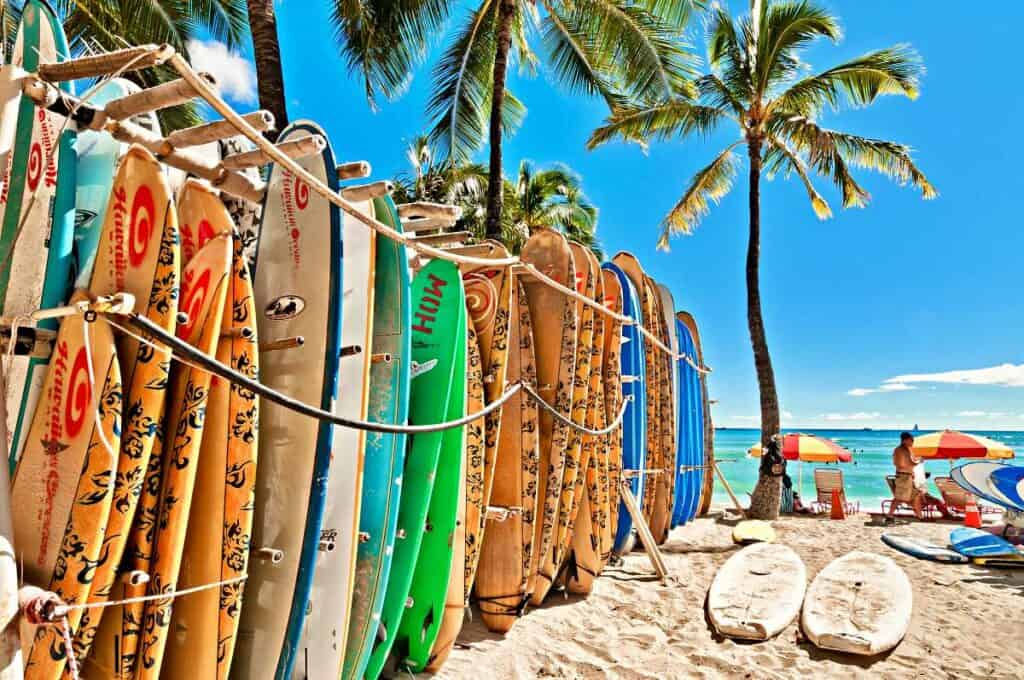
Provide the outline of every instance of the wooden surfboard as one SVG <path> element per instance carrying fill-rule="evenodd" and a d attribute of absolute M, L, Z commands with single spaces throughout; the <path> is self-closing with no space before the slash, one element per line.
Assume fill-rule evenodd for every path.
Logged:
<path fill-rule="evenodd" d="M 676 461 L 676 414 L 675 385 L 673 379 L 675 375 L 675 362 L 669 354 L 659 348 L 655 348 L 655 359 L 658 363 L 661 390 L 659 396 L 661 466 L 662 473 L 658 478 L 659 485 L 651 534 L 660 545 L 667 539 L 671 525 L 678 468 Z M 654 325 L 660 342 L 665 346 L 671 348 L 674 343 L 675 332 L 670 333 L 668 322 L 672 315 L 673 309 L 663 307 L 663 294 L 655 280 L 648 276 L 646 281 L 655 309 Z"/>
<path fill-rule="evenodd" d="M 699 428 L 697 433 L 699 450 L 703 450 L 703 468 L 697 470 L 693 476 L 700 495 L 695 494 L 696 505 L 689 519 L 706 514 L 710 507 L 712 497 L 714 476 L 712 469 L 714 462 L 714 427 L 711 416 L 707 388 L 707 375 L 699 372 L 698 378 L 701 405 L 699 413 Z M 676 314 L 677 319 L 686 325 L 694 342 L 697 364 L 703 366 L 703 354 L 699 331 L 696 321 L 692 315 L 685 311 L 681 311 Z"/>
<path fill-rule="evenodd" d="M 458 269 L 451 262 L 432 260 L 417 273 L 412 282 L 412 357 L 409 419 L 411 424 L 430 424 L 446 421 L 448 412 L 448 401 L 457 359 L 458 344 L 465 331 L 465 296 Z M 381 626 L 364 677 L 378 678 L 398 636 L 401 622 L 408 609 L 416 564 L 419 557 L 444 439 L 442 431 L 419 434 L 411 438 L 406 458 L 394 553 L 380 622 Z M 436 566 L 435 578 L 447 584 L 448 570 Z M 400 649 L 395 657 L 401 660 L 407 657 L 406 650 Z"/>
<path fill-rule="evenodd" d="M 259 401 L 254 392 L 215 376 L 211 380 L 192 505 L 178 583 L 178 590 L 240 578 L 246 573 L 249 555 L 258 447 Z M 206 677 L 218 680 L 226 680 L 232 661 L 244 587 L 243 581 L 197 592 L 175 602 L 163 673 L 168 678 Z M 216 351 L 217 360 L 252 379 L 258 379 L 258 342 L 252 285 L 240 238 L 232 238 L 232 268 Z"/>
<path fill-rule="evenodd" d="M 54 592 L 63 602 L 74 605 L 86 602 L 100 557 L 112 500 L 121 428 L 122 388 L 113 335 L 107 323 L 88 322 L 78 314 L 64 318 L 56 339 L 53 357 L 43 385 L 43 397 L 33 418 L 23 454 L 16 469 L 11 492 L 12 507 L 23 509 L 14 513 L 14 538 L 25 582 Z M 35 640 L 21 639 L 32 678 L 61 678 L 68 655 L 60 627 L 43 625 L 36 630 Z M 82 610 L 73 610 L 66 616 L 72 633 L 78 629 Z M 80 291 L 73 300 L 86 299 Z"/>
<path fill-rule="evenodd" d="M 366 437 L 356 574 L 342 678 L 346 680 L 361 680 L 379 627 L 386 585 L 394 551 L 407 437 L 403 434 L 370 433 Z M 404 247 L 391 239 L 379 238 L 376 244 L 376 256 L 372 355 L 378 359 L 371 362 L 368 418 L 375 422 L 404 424 L 408 421 L 411 342 L 410 279 Z M 374 210 L 377 218 L 401 232 L 401 224 L 390 196 L 374 200 Z"/>
<path fill-rule="evenodd" d="M 63 304 L 69 294 L 73 243 L 76 163 L 74 145 L 76 133 L 73 125 L 62 131 L 64 119 L 39 107 L 28 97 L 22 97 L 18 106 L 14 147 L 9 156 L 0 199 L 1 218 L 0 235 L 0 315 L 12 317 Z M 11 63 L 29 73 L 37 72 L 39 64 L 63 61 L 68 58 L 68 46 L 61 23 L 50 4 L 42 0 L 28 0 L 24 5 Z M 49 358 L 15 356 L 10 358 L 6 375 L 7 428 L 11 470 L 15 468 L 34 414 Z M 55 319 L 37 323 L 42 329 L 57 330 Z M 63 91 L 74 94 L 73 82 L 64 82 L 60 86 Z"/>
<path fill-rule="evenodd" d="M 607 435 L 607 474 L 604 495 L 604 511 L 606 515 L 601 534 L 601 559 L 603 565 L 610 559 L 617 529 L 623 449 L 624 423 Z M 606 425 L 613 422 L 618 415 L 623 403 L 623 393 L 621 375 L 621 358 L 623 335 L 623 323 L 617 319 L 606 317 L 602 368 L 603 393 Z M 617 314 L 623 314 L 622 288 L 614 272 L 602 268 L 601 272 L 604 288 L 603 304 Z"/>
<path fill-rule="evenodd" d="M 526 280 L 524 286 L 534 334 L 537 377 L 537 391 L 544 400 L 563 415 L 571 414 L 578 320 L 575 304 L 572 299 L 538 281 Z M 550 587 L 554 575 L 545 569 L 545 563 L 556 542 L 565 461 L 571 441 L 570 428 L 540 408 L 539 412 L 540 452 L 537 500 L 539 506 L 534 528 L 535 533 L 532 574 L 529 586 L 532 602 L 540 602 Z M 534 233 L 523 247 L 521 254 L 522 261 L 533 265 L 546 275 L 564 285 L 574 287 L 576 282 L 572 253 L 565 238 L 559 233 L 544 229 Z"/>
<path fill-rule="evenodd" d="M 160 482 L 160 496 L 152 548 L 147 593 L 151 595 L 172 594 L 177 588 L 205 425 L 211 380 L 211 373 L 180 363 L 172 368 L 168 405 L 163 467 Z M 210 214 L 216 235 L 200 248 L 182 271 L 181 308 L 188 319 L 177 328 L 176 335 L 207 355 L 215 355 L 232 276 L 231 258 L 233 249 L 226 210 L 220 205 L 220 215 Z M 170 628 L 174 599 L 150 600 L 145 604 L 142 633 L 135 677 L 142 680 L 159 677 Z"/>
<path fill-rule="evenodd" d="M 144 148 L 132 145 L 124 155 L 114 178 L 92 264 L 89 285 L 92 295 L 110 295 L 121 291 L 133 294 L 140 312 L 168 332 L 174 332 L 179 299 L 180 260 L 178 216 L 160 163 Z M 119 333 L 116 342 L 125 392 L 122 436 L 113 501 L 106 534 L 106 541 L 88 601 L 94 604 L 144 594 L 144 588 L 126 589 L 118 577 L 140 500 L 157 433 L 163 419 L 170 364 L 170 351 L 161 345 L 143 344 L 129 334 Z M 124 649 L 118 642 L 126 627 L 137 632 L 137 625 L 124 619 L 128 607 L 87 609 L 75 639 L 75 650 L 86 676 L 108 678 L 122 671 L 114 650 Z M 134 555 L 124 562 L 129 571 L 133 569 Z M 150 518 L 154 510 L 152 498 L 145 511 Z M 110 619 L 106 626 L 100 627 L 100 621 Z"/>
<path fill-rule="evenodd" d="M 437 672 L 447 659 L 461 630 L 469 600 L 470 584 L 467 579 L 470 548 L 479 550 L 478 542 L 482 535 L 470 536 L 470 525 L 466 518 L 473 516 L 472 528 L 477 532 L 487 511 L 484 496 L 484 418 L 466 424 L 463 462 L 464 470 L 464 484 L 460 485 L 460 498 L 453 544 L 453 554 L 442 623 L 425 669 L 428 672 Z M 485 404 L 480 353 L 474 324 L 467 319 L 466 414 L 480 412 Z M 467 294 L 467 314 L 473 309 Z"/>
<path fill-rule="evenodd" d="M 318 551 L 334 427 L 269 403 L 263 403 L 260 416 L 260 462 L 257 472 L 251 560 L 232 673 L 248 679 L 290 678 L 312 584 L 313 566 Z M 271 166 L 258 246 L 254 283 L 259 334 L 264 347 L 260 353 L 261 382 L 300 401 L 330 410 L 335 395 L 340 349 L 342 286 L 342 225 L 340 211 L 282 166 Z M 329 145 L 321 155 L 302 158 L 296 162 L 334 190 L 337 186 L 334 154 Z M 284 130 L 278 141 L 324 132 L 311 123 L 298 121 Z"/>
<path fill-rule="evenodd" d="M 538 505 L 537 485 L 539 476 L 539 426 L 538 407 L 532 399 L 519 392 L 505 403 L 494 473 L 494 482 L 490 505 L 505 516 L 488 519 L 474 587 L 483 622 L 492 631 L 506 633 L 521 613 L 531 594 L 529 587 L 532 575 L 535 533 Z M 522 281 L 510 273 L 509 278 L 513 292 L 510 307 L 507 362 L 507 378 L 509 382 L 520 380 L 528 384 L 537 384 L 531 315 Z"/>
<path fill-rule="evenodd" d="M 490 267 L 484 266 L 467 270 L 463 275 L 467 299 L 468 317 L 476 332 L 480 352 L 483 387 L 486 403 L 491 403 L 502 395 L 506 385 L 509 344 L 508 336 L 512 293 L 512 277 L 506 267 Z M 503 409 L 498 409 L 485 417 L 483 474 L 480 507 L 486 509 L 492 496 Z M 485 513 L 477 513 L 473 503 L 467 506 L 465 585 L 467 593 L 473 588 L 486 524 Z M 491 253 L 483 257 L 505 258 L 510 254 L 504 245 L 495 241 L 486 241 Z"/>
<path fill-rule="evenodd" d="M 327 488 L 327 496 L 310 600 L 293 677 L 313 679 L 323 674 L 340 675 L 345 655 L 356 563 L 366 436 L 365 430 L 338 427 L 335 432 Z M 344 260 L 342 318 L 342 348 L 338 379 L 339 392 L 331 410 L 337 415 L 356 420 L 365 420 L 369 403 L 369 383 L 371 360 L 376 233 L 346 212 L 343 218 Z M 372 215 L 374 209 L 369 201 L 355 204 L 362 213 Z"/>
<path fill-rule="evenodd" d="M 564 581 L 570 592 L 589 593 L 594 580 L 601 570 L 601 533 L 607 514 L 608 436 L 584 435 L 580 466 L 582 478 L 578 484 L 576 501 L 577 509 L 574 524 L 570 526 L 571 555 L 567 562 Z M 608 317 L 591 309 L 593 320 L 588 398 L 585 424 L 590 429 L 603 429 L 606 423 L 603 382 L 604 337 Z M 595 255 L 587 249 L 589 276 L 594 281 L 590 298 L 599 304 L 604 304 L 604 287 L 602 271 Z"/>
<path fill-rule="evenodd" d="M 7 465 L 0 465 L 0 680 L 24 680 L 24 661 L 21 650 L 19 580 L 19 570 L 18 557 L 12 545 L 14 539 L 13 518 L 10 493 L 10 477 Z M 0 442 L 6 442 L 6 411 L 3 394 L 0 392 Z M 3 367 L 0 361 L 0 380 L 3 376 Z"/>

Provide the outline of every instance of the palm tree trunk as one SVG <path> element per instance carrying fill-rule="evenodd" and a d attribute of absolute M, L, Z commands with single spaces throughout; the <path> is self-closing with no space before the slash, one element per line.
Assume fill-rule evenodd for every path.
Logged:
<path fill-rule="evenodd" d="M 485 226 L 487 237 L 500 240 L 502 233 L 501 223 L 503 204 L 502 142 L 502 112 L 505 94 L 508 56 L 511 44 L 511 30 L 516 8 L 515 0 L 500 0 L 498 37 L 493 72 L 492 95 L 489 128 L 489 169 Z"/>
<path fill-rule="evenodd" d="M 267 131 L 264 136 L 275 142 L 279 132 L 287 126 L 288 120 L 274 5 L 274 0 L 247 0 L 248 15 L 258 82 L 258 95 L 261 108 L 270 111 L 275 118 L 276 130 Z"/>
<path fill-rule="evenodd" d="M 767 451 L 768 440 L 780 430 L 779 406 L 774 375 L 762 317 L 759 282 L 760 238 L 760 202 L 761 142 L 753 138 L 748 144 L 750 165 L 749 176 L 749 236 L 746 266 L 748 322 L 759 388 L 761 417 L 761 438 L 763 450 Z M 781 478 L 762 473 L 752 494 L 749 515 L 761 519 L 774 519 L 778 517 L 781 492 Z"/>

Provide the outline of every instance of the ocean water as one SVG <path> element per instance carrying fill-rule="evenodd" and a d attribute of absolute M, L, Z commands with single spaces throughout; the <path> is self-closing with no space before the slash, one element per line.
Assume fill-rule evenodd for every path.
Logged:
<path fill-rule="evenodd" d="M 893 450 L 899 443 L 899 431 L 825 430 L 802 430 L 833 440 L 853 453 L 853 462 L 827 466 L 842 469 L 848 499 L 859 501 L 862 510 L 878 510 L 882 501 L 892 498 L 884 477 L 894 473 L 891 456 Z M 749 502 L 749 494 L 756 484 L 759 459 L 750 458 L 745 452 L 760 438 L 758 429 L 716 429 L 714 442 L 716 460 L 721 462 L 719 468 L 730 484 L 738 499 L 745 505 Z M 801 467 L 803 476 L 801 498 L 812 502 L 816 496 L 812 470 L 822 464 L 788 461 L 787 472 L 799 492 Z M 1024 458 L 1024 432 L 972 431 L 972 432 L 1007 444 L 1017 452 L 1018 458 Z M 965 461 L 934 460 L 925 462 L 925 468 L 934 476 L 947 476 L 951 467 Z M 720 482 L 716 477 L 713 500 L 718 505 L 731 505 L 731 501 Z M 929 479 L 929 490 L 936 498 L 941 496 Z"/>

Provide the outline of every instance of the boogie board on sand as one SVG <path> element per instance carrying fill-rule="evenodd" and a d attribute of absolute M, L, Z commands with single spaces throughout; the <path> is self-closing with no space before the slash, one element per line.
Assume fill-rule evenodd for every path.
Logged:
<path fill-rule="evenodd" d="M 928 542 L 917 537 L 883 532 L 880 539 L 888 546 L 905 554 L 921 559 L 932 561 L 955 564 L 968 562 L 969 558 L 954 551 Z"/>
<path fill-rule="evenodd" d="M 1002 557 L 1019 555 L 1017 549 L 1005 539 L 982 530 L 966 527 L 959 527 L 950 533 L 950 543 L 956 552 L 970 558 Z"/>
<path fill-rule="evenodd" d="M 736 552 L 718 570 L 711 585 L 707 600 L 708 616 L 718 633 L 726 637 L 750 640 L 766 640 L 778 634 L 796 618 L 804 598 L 806 586 L 806 569 L 800 557 L 788 546 L 770 543 L 756 543 Z"/>

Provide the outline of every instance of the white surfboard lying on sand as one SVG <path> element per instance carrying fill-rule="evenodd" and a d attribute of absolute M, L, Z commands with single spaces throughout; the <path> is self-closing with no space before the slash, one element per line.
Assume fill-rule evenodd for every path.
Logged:
<path fill-rule="evenodd" d="M 756 543 L 737 552 L 724 563 L 717 573 L 710 588 L 707 604 L 709 618 L 719 634 L 727 637 L 754 640 L 767 640 L 780 632 L 796 618 L 805 595 L 806 583 L 806 569 L 800 557 L 788 546 L 771 543 Z"/>
<path fill-rule="evenodd" d="M 890 650 L 900 642 L 906 633 L 912 614 L 912 588 L 906 573 L 888 557 L 872 553 L 853 551 L 831 562 L 815 578 L 807 592 L 802 613 L 802 624 L 805 636 L 819 648 L 861 655 L 872 656 Z"/>

